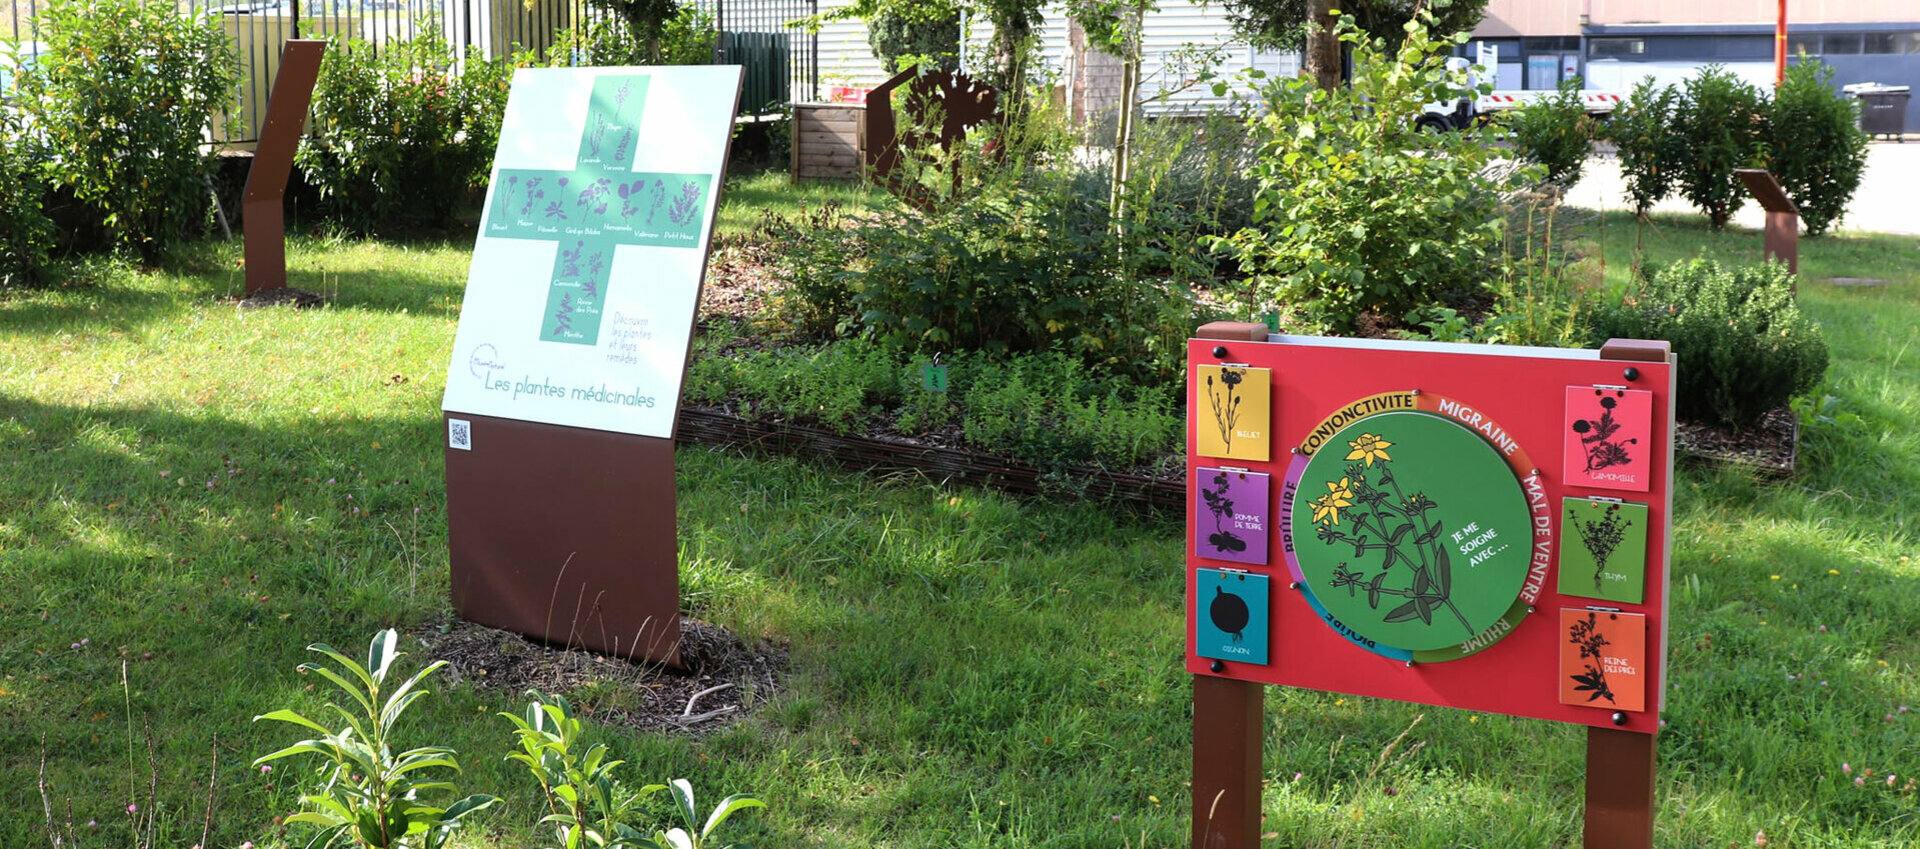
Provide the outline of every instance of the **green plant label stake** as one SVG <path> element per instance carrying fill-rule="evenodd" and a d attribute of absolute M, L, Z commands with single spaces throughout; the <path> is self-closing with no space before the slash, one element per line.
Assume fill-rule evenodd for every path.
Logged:
<path fill-rule="evenodd" d="M 923 363 L 921 369 L 923 389 L 932 392 L 948 392 L 948 371 L 947 366 L 935 363 Z"/>

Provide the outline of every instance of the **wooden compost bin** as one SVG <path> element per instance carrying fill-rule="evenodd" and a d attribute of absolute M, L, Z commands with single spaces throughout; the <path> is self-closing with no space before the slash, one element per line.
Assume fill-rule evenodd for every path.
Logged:
<path fill-rule="evenodd" d="M 791 144 L 791 175 L 793 179 L 810 178 L 859 179 L 866 155 L 865 104 L 835 103 L 802 103 L 794 105 L 794 123 Z"/>

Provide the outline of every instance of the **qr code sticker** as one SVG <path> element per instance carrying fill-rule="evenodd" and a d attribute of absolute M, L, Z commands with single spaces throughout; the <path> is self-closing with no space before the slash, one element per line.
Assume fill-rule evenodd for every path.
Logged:
<path fill-rule="evenodd" d="M 449 419 L 449 431 L 448 435 L 449 447 L 462 450 L 471 450 L 471 426 L 470 421 Z"/>

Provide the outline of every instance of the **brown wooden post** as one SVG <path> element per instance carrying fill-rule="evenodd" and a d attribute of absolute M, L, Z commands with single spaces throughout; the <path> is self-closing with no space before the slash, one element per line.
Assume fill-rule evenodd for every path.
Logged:
<path fill-rule="evenodd" d="M 1192 840 L 1193 849 L 1257 849 L 1260 835 L 1264 686 L 1258 683 L 1204 675 L 1194 676 Z M 1215 321 L 1199 328 L 1194 338 L 1244 342 L 1264 342 L 1269 336 L 1265 324 Z"/>
<path fill-rule="evenodd" d="M 1588 730 L 1583 849 L 1652 849 L 1654 829 L 1657 733 L 1589 726 Z M 1600 348 L 1602 360 L 1666 362 L 1670 355 L 1670 342 L 1629 339 L 1610 339 Z"/>
<path fill-rule="evenodd" d="M 1763 248 L 1763 259 L 1785 262 L 1790 272 L 1797 274 L 1797 244 L 1799 229 L 1799 219 L 1797 207 L 1785 193 L 1775 177 L 1770 172 L 1760 169 L 1736 169 L 1736 173 L 1766 212 Z"/>
<path fill-rule="evenodd" d="M 281 62 L 267 106 L 267 114 L 249 171 L 243 198 L 243 241 L 245 260 L 245 288 L 249 295 L 286 286 L 284 223 L 284 197 L 294 158 L 303 130 L 327 41 L 296 38 L 285 43 Z"/>

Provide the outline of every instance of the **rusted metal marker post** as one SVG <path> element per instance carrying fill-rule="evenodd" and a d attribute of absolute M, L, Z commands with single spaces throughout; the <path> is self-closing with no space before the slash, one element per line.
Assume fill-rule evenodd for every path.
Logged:
<path fill-rule="evenodd" d="M 1652 849 L 1655 817 L 1655 762 L 1666 662 L 1668 563 L 1670 556 L 1674 362 L 1667 342 L 1614 339 L 1598 350 L 1510 351 L 1487 346 L 1274 336 L 1262 324 L 1218 322 L 1200 327 L 1189 344 L 1187 670 L 1194 675 L 1192 839 L 1193 849 L 1256 849 L 1260 843 L 1264 686 L 1271 684 L 1580 724 L 1588 727 L 1583 848 Z M 1367 583 L 1373 562 L 1340 549 L 1370 529 L 1397 548 Z M 1405 552 L 1398 547 L 1417 522 L 1424 529 Z M 1593 539 L 1616 534 L 1598 555 Z"/>
<path fill-rule="evenodd" d="M 1785 262 L 1790 272 L 1797 274 L 1797 243 L 1799 231 L 1798 208 L 1786 194 L 1777 180 L 1770 172 L 1760 169 L 1735 169 L 1737 175 L 1766 212 L 1764 235 L 1763 259 Z"/>
<path fill-rule="evenodd" d="M 284 219 L 284 197 L 293 162 L 303 130 L 326 44 L 324 40 L 297 39 L 286 42 L 267 108 L 267 115 L 248 175 L 243 198 L 243 241 L 245 256 L 245 288 L 249 295 L 286 286 Z"/>

